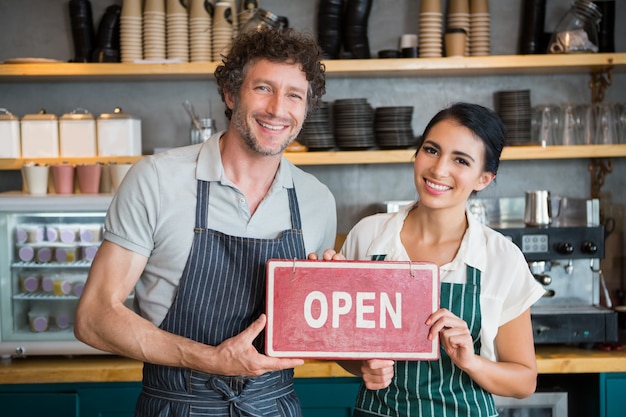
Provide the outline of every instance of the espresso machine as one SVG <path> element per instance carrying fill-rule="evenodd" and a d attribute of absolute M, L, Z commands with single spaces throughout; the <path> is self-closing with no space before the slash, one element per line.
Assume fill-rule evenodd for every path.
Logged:
<path fill-rule="evenodd" d="M 618 340 L 617 314 L 611 308 L 610 301 L 600 266 L 600 261 L 604 256 L 604 227 L 600 225 L 599 202 L 596 198 L 591 200 L 544 196 L 544 202 L 549 205 L 543 220 L 529 215 L 529 209 L 536 210 L 536 206 L 529 207 L 529 193 L 523 198 L 477 199 L 470 201 L 470 211 L 479 214 L 488 225 L 509 238 L 521 249 L 536 280 L 545 287 L 545 295 L 530 308 L 535 344 L 578 344 L 591 346 L 596 343 L 614 342 Z"/>

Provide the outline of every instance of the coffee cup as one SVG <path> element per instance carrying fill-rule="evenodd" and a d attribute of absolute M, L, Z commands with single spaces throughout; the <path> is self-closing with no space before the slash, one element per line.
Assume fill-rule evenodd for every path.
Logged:
<path fill-rule="evenodd" d="M 46 165 L 38 165 L 30 163 L 24 165 L 22 168 L 22 175 L 26 191 L 32 195 L 43 195 L 47 194 L 48 185 L 49 167 Z"/>
<path fill-rule="evenodd" d="M 76 167 L 76 172 L 78 183 L 79 190 L 81 194 L 95 194 L 99 193 L 100 182 L 101 172 L 102 168 L 100 164 L 83 164 Z"/>
<path fill-rule="evenodd" d="M 460 57 L 465 56 L 466 47 L 467 43 L 467 34 L 465 30 L 461 28 L 454 28 L 447 31 L 444 36 L 445 49 L 447 57 Z"/>
<path fill-rule="evenodd" d="M 72 194 L 74 190 L 74 166 L 67 164 L 58 164 L 56 165 L 52 165 L 50 169 L 52 176 L 54 188 L 55 193 L 60 194 Z"/>
<path fill-rule="evenodd" d="M 114 192 L 117 191 L 123 179 L 128 171 L 132 165 L 131 163 L 113 163 L 109 164 L 109 168 Z"/>

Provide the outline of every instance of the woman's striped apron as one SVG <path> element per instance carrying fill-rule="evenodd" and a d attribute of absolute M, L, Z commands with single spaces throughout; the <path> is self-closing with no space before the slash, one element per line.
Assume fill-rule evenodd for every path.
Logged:
<path fill-rule="evenodd" d="M 395 367 L 395 377 L 390 386 L 384 389 L 375 391 L 368 390 L 362 385 L 356 402 L 355 417 L 387 416 L 444 417 L 485 417 L 498 416 L 492 395 L 480 387 L 464 372 L 455 366 L 442 347 L 439 361 L 397 361 Z M 440 307 L 448 309 L 467 323 L 473 339 L 475 353 L 479 355 L 481 344 L 479 336 L 481 325 L 480 290 L 480 270 L 467 266 L 467 284 L 442 283 L 440 287 Z"/>
<path fill-rule="evenodd" d="M 300 214 L 295 189 L 288 189 L 292 229 L 285 230 L 278 239 L 259 239 L 231 236 L 207 228 L 210 182 L 198 181 L 195 234 L 190 253 L 174 301 L 159 328 L 214 347 L 245 330 L 265 310 L 266 262 L 270 258 L 302 259 L 306 257 L 302 235 Z M 137 404 L 136 415 L 149 417 L 182 416 L 285 416 L 292 417 L 301 416 L 300 404 L 293 388 L 293 370 L 276 371 L 254 378 L 208 374 L 188 369 L 163 366 L 145 363 L 143 374 L 143 390 Z M 254 346 L 262 353 L 264 348 L 264 338 L 262 333 L 254 342 Z"/>

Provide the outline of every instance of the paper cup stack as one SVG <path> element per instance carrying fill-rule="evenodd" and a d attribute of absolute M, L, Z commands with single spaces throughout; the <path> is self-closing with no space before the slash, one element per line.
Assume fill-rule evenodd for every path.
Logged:
<path fill-rule="evenodd" d="M 189 62 L 189 18 L 187 10 L 179 0 L 167 0 L 166 9 L 167 43 L 167 59 L 175 59 L 184 62 Z"/>
<path fill-rule="evenodd" d="M 189 6 L 189 30 L 190 52 L 190 58 L 191 62 L 208 62 L 212 60 L 211 44 L 212 32 L 212 18 L 211 14 L 212 10 L 208 10 L 205 6 L 205 0 L 191 0 Z"/>
<path fill-rule="evenodd" d="M 145 0 L 143 15 L 143 45 L 144 59 L 149 60 L 162 60 L 166 58 L 166 25 L 165 0 Z"/>
<path fill-rule="evenodd" d="M 419 42 L 419 53 L 420 57 L 442 57 L 442 14 L 440 0 L 422 0 L 420 5 L 419 28 L 418 40 Z"/>
<path fill-rule="evenodd" d="M 470 15 L 469 0 L 450 0 L 449 3 L 447 17 L 447 29 L 461 29 L 465 30 L 465 33 L 469 35 L 470 31 Z M 469 42 L 466 41 L 465 56 L 470 56 L 470 47 Z"/>
<path fill-rule="evenodd" d="M 128 63 L 134 62 L 143 58 L 142 23 L 142 0 L 124 0 L 120 15 L 120 38 L 121 62 Z"/>
<path fill-rule="evenodd" d="M 231 46 L 234 34 L 233 23 L 233 16 L 236 10 L 232 8 L 230 3 L 226 2 L 218 2 L 215 6 L 212 31 L 212 42 L 213 40 L 212 51 L 213 61 L 221 61 L 221 56 L 228 54 Z"/>
<path fill-rule="evenodd" d="M 470 0 L 470 30 L 469 34 L 470 54 L 473 56 L 483 56 L 490 55 L 490 17 L 488 0 Z"/>

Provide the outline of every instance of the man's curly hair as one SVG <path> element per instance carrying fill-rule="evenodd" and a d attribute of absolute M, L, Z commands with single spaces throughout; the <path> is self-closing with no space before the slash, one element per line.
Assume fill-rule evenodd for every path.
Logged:
<path fill-rule="evenodd" d="M 267 29 L 241 33 L 234 41 L 228 54 L 222 57 L 222 62 L 215 70 L 215 76 L 220 94 L 225 103 L 225 92 L 231 93 L 234 97 L 238 97 L 245 77 L 248 65 L 258 60 L 264 59 L 277 63 L 288 63 L 299 64 L 309 83 L 309 88 L 307 96 L 307 114 L 321 105 L 321 98 L 325 93 L 325 65 L 321 63 L 322 51 L 314 39 L 290 28 L 281 30 Z M 227 107 L 225 111 L 226 116 L 230 121 L 233 111 Z"/>

